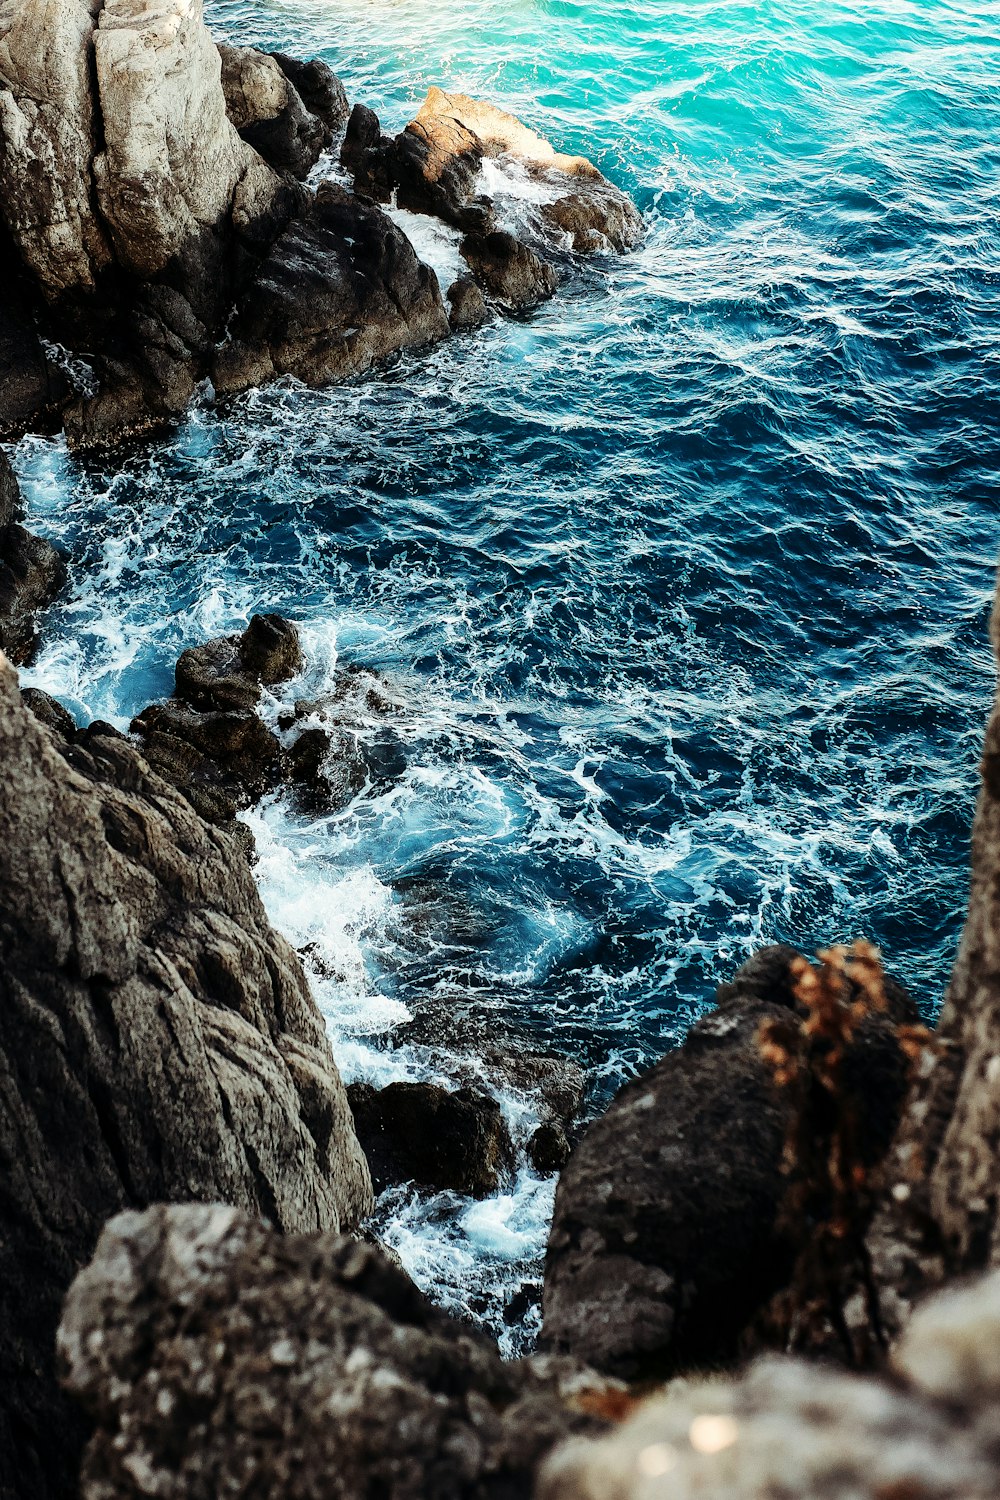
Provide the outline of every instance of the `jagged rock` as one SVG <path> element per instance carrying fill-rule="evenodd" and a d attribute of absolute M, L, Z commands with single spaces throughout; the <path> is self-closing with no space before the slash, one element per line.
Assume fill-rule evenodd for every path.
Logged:
<path fill-rule="evenodd" d="M 342 86 L 328 67 L 319 61 L 301 65 L 282 54 L 266 54 L 250 49 L 219 45 L 228 118 L 244 140 L 276 171 L 291 173 L 298 178 L 305 178 L 347 116 L 347 103 Z M 296 84 L 296 78 L 303 83 L 310 100 L 319 106 L 315 110 L 306 103 Z"/>
<path fill-rule="evenodd" d="M 571 1149 L 564 1128 L 556 1121 L 545 1121 L 535 1130 L 528 1143 L 528 1157 L 535 1169 L 543 1175 L 550 1175 L 561 1171 L 569 1160 Z"/>
<path fill-rule="evenodd" d="M 547 1254 L 543 1333 L 547 1344 L 619 1375 L 658 1374 L 734 1357 L 741 1332 L 759 1307 L 788 1280 L 794 1248 L 778 1218 L 788 1184 L 781 1168 L 795 1108 L 788 1090 L 779 1090 L 760 1048 L 760 1024 L 784 1018 L 797 1007 L 788 968 L 795 950 L 778 947 L 759 952 L 718 995 L 718 1008 L 694 1025 L 683 1046 L 622 1089 L 607 1112 L 585 1132 L 560 1178 Z M 861 1122 L 861 1148 L 867 1165 L 874 1166 L 889 1146 L 905 1093 L 907 1068 L 895 1027 L 915 1020 L 916 1011 L 904 990 L 888 983 L 889 1013 L 859 1025 L 844 1068 Z"/>
<path fill-rule="evenodd" d="M 0 1328 L 0 1493 L 55 1499 L 70 1493 L 79 1428 L 58 1398 L 52 1370 L 53 1341 L 61 1298 L 111 1213 L 161 1200 L 226 1200 L 268 1217 L 285 1231 L 344 1227 L 355 1223 L 371 1206 L 370 1181 L 323 1024 L 296 956 L 269 927 L 249 870 L 227 835 L 206 825 L 124 737 L 95 726 L 69 744 L 52 735 L 22 704 L 13 670 L 0 660 L 0 1075 Z"/>
<path fill-rule="evenodd" d="M 37 688 L 26 688 L 21 691 L 22 702 L 43 725 L 58 739 L 68 743 L 76 737 L 77 727 L 71 715 L 61 703 L 49 694 Z"/>
<path fill-rule="evenodd" d="M 544 1454 L 567 1433 L 600 1428 L 584 1411 L 596 1382 L 556 1368 L 502 1362 L 490 1339 L 434 1310 L 401 1270 L 371 1246 L 331 1234 L 281 1237 L 240 1213 L 216 1207 L 161 1208 L 118 1217 L 105 1230 L 93 1263 L 77 1280 L 69 1296 L 59 1336 L 59 1355 L 66 1383 L 96 1425 L 82 1468 L 81 1500 L 135 1500 L 150 1493 L 167 1500 L 253 1491 L 280 1500 L 507 1500 L 530 1494 L 535 1470 Z"/>
<path fill-rule="evenodd" d="M 956 1276 L 1000 1265 L 1000 1221 L 997 1186 L 1000 1102 L 1000 698 L 998 694 L 987 730 L 981 766 L 981 783 L 973 830 L 971 885 L 968 914 L 946 1000 L 934 1038 L 909 1101 L 887 1169 L 885 1193 L 870 1234 L 869 1249 L 879 1293 L 879 1318 L 889 1336 L 903 1324 L 912 1304 L 929 1290 Z M 994 605 L 992 645 L 1000 658 L 1000 605 Z"/>
<path fill-rule="evenodd" d="M 203 817 L 212 822 L 230 822 L 237 812 L 258 801 L 284 779 L 285 756 L 279 740 L 254 712 L 233 710 L 197 712 L 184 704 L 173 701 L 148 707 L 132 721 L 131 730 L 142 739 L 145 757 L 156 771 L 184 793 Z"/>
<path fill-rule="evenodd" d="M 34 613 L 53 599 L 65 581 L 66 565 L 61 553 L 51 544 L 27 531 L 16 519 L 20 514 L 20 496 L 13 473 L 5 454 L 0 450 L 0 647 L 14 663 L 23 664 L 31 659 L 36 645 Z"/>
<path fill-rule="evenodd" d="M 453 331 L 471 331 L 481 326 L 488 320 L 489 314 L 484 298 L 473 276 L 464 276 L 457 279 L 448 289 L 447 296 L 449 307 L 449 320 Z"/>
<path fill-rule="evenodd" d="M 313 385 L 348 379 L 402 349 L 435 343 L 449 334 L 449 325 L 435 274 L 419 261 L 409 241 L 384 212 L 357 199 L 335 184 L 323 183 L 310 210 L 286 229 L 237 303 L 229 341 L 217 352 L 212 375 L 218 392 L 238 391 L 287 373 Z"/>
<path fill-rule="evenodd" d="M 297 630 L 294 624 L 277 615 L 254 615 L 243 633 L 219 638 L 185 651 L 178 660 L 175 671 L 175 691 L 179 698 L 199 710 L 250 710 L 259 703 L 263 685 L 271 686 L 288 680 L 302 670 L 304 663 Z"/>
<path fill-rule="evenodd" d="M 555 294 L 558 282 L 555 270 L 528 246 L 506 231 L 498 230 L 484 236 L 467 236 L 460 245 L 460 253 L 472 271 L 476 280 L 493 300 L 512 311 L 528 310 Z"/>
<path fill-rule="evenodd" d="M 347 1088 L 357 1133 L 367 1156 L 377 1192 L 389 1184 L 412 1181 L 437 1191 L 450 1190 L 481 1198 L 496 1192 L 502 1179 L 514 1169 L 514 1149 L 498 1101 L 483 1093 L 468 1088 L 453 1092 L 430 1083 L 395 1083 L 381 1089 L 357 1082 Z"/>
<path fill-rule="evenodd" d="M 69 394 L 63 375 L 48 361 L 38 330 L 41 298 L 32 287 L 4 228 L 0 222 L 0 281 L 5 289 L 0 307 L 0 439 L 17 439 L 29 430 L 47 430 L 57 422 L 60 410 Z"/>

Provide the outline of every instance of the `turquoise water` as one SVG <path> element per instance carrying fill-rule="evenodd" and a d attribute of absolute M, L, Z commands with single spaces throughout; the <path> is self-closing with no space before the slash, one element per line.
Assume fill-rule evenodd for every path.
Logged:
<path fill-rule="evenodd" d="M 48 615 L 45 647 L 33 676 L 79 713 L 121 722 L 168 687 L 180 648 L 269 607 L 303 621 L 313 688 L 345 660 L 369 663 L 395 684 L 410 768 L 395 788 L 366 793 L 344 814 L 309 824 L 277 798 L 254 813 L 262 889 L 275 921 L 313 955 L 316 987 L 347 1073 L 386 1078 L 442 1069 L 420 1049 L 385 1050 L 396 1022 L 428 1007 L 502 1031 L 513 1021 L 588 1065 L 592 1109 L 627 1075 L 675 1042 L 724 976 L 762 941 L 873 937 L 930 1014 L 940 999 L 960 925 L 978 749 L 993 678 L 985 631 L 1000 518 L 1000 12 L 995 4 L 375 4 L 214 0 L 208 19 L 232 40 L 324 56 L 394 130 L 433 83 L 492 97 L 633 193 L 648 226 L 644 246 L 624 260 L 595 260 L 529 321 L 501 323 L 345 389 L 312 393 L 287 384 L 195 412 L 177 433 L 110 466 L 72 461 L 58 443 L 27 440 L 15 454 L 36 523 L 74 552 L 73 589 Z M 382 1203 L 381 1224 L 426 1286 L 503 1329 L 503 1301 L 536 1272 L 552 1188 L 529 1174 L 485 1206 L 400 1192 Z M 530 1129 L 533 1102 L 503 1092 L 516 1131 Z"/>

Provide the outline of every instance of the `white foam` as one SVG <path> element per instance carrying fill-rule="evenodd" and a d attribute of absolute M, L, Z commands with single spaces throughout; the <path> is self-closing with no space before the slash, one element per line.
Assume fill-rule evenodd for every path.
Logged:
<path fill-rule="evenodd" d="M 462 237 L 459 231 L 434 216 L 412 212 L 395 206 L 390 206 L 385 210 L 410 241 L 420 260 L 433 269 L 443 293 L 458 279 L 469 271 L 458 250 Z"/>

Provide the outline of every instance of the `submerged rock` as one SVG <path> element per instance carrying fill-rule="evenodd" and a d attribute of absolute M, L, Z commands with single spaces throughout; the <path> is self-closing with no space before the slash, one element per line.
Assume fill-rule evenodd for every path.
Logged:
<path fill-rule="evenodd" d="M 92 1253 L 102 1223 L 118 1210 L 164 1200 L 224 1200 L 260 1214 L 287 1231 L 349 1227 L 371 1208 L 370 1180 L 322 1021 L 296 956 L 270 928 L 249 871 L 228 834 L 207 825 L 124 737 L 98 725 L 68 740 L 51 732 L 22 704 L 14 671 L 0 658 L 0 1067 L 0 1225 L 0 1489 L 4 1494 L 59 1498 L 74 1491 L 73 1472 L 82 1430 L 57 1393 L 51 1359 L 61 1301 L 72 1277 Z"/>
<path fill-rule="evenodd" d="M 479 1198 L 491 1195 L 514 1170 L 514 1148 L 500 1106 L 493 1097 L 472 1089 L 450 1090 L 428 1083 L 395 1083 L 380 1089 L 357 1082 L 347 1089 L 358 1135 L 367 1156 L 377 1192 L 389 1184 L 411 1181 L 436 1191 L 449 1190 Z"/>
<path fill-rule="evenodd" d="M 281 1236 L 239 1213 L 218 1207 L 184 1207 L 121 1215 L 106 1228 L 93 1263 L 77 1280 L 67 1300 L 58 1350 L 66 1384 L 95 1423 L 82 1470 L 81 1500 L 133 1500 L 152 1493 L 165 1500 L 253 1491 L 277 1500 L 427 1500 L 506 1500 L 530 1494 L 537 1464 L 561 1437 L 601 1426 L 583 1411 L 593 1382 L 561 1369 L 502 1362 L 491 1339 L 433 1309 L 402 1271 L 371 1246 L 333 1234 Z"/>
<path fill-rule="evenodd" d="M 762 950 L 718 994 L 718 1008 L 694 1025 L 683 1046 L 622 1089 L 604 1116 L 587 1128 L 559 1182 L 546 1261 L 543 1338 L 548 1345 L 623 1376 L 654 1375 L 733 1358 L 749 1320 L 791 1275 L 797 1246 L 779 1217 L 789 1184 L 782 1168 L 796 1107 L 791 1090 L 778 1088 L 761 1046 L 761 1024 L 795 1016 L 796 1002 L 789 973 L 795 950 L 780 947 Z M 889 1146 L 905 1094 L 908 1063 L 896 1034 L 896 1024 L 917 1018 L 906 992 L 889 983 L 890 1011 L 859 1026 L 845 1069 L 860 1118 L 863 1159 L 873 1166 Z"/>

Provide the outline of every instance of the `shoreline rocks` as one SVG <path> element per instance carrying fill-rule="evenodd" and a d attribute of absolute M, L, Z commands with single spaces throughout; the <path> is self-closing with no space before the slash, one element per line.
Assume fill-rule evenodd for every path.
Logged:
<path fill-rule="evenodd" d="M 297 958 L 267 922 L 252 876 L 229 834 L 207 825 L 124 737 L 102 724 L 63 738 L 57 705 L 36 694 L 37 718 L 21 700 L 15 672 L 0 656 L 0 995 L 0 1155 L 4 1164 L 0 1179 L 0 1491 L 43 1499 L 70 1494 L 82 1427 L 56 1392 L 52 1344 L 62 1296 L 111 1214 L 160 1200 L 227 1200 L 290 1230 L 350 1228 L 372 1207 L 370 1179 L 324 1026 Z"/>
<path fill-rule="evenodd" d="M 350 379 L 408 349 L 426 348 L 485 322 L 489 307 L 521 313 L 555 292 L 558 277 L 551 260 L 596 250 L 619 253 L 638 243 L 642 222 L 629 200 L 584 159 L 564 157 L 510 116 L 490 105 L 432 88 L 414 121 L 392 141 L 383 136 L 376 115 L 358 104 L 351 113 L 341 84 L 325 64 L 214 43 L 203 19 L 202 0 L 168 0 L 151 11 L 136 0 L 67 0 L 54 10 L 10 0 L 0 14 L 0 263 L 13 293 L 0 317 L 0 436 L 62 425 L 74 449 L 110 446 L 179 418 L 206 380 L 223 396 L 287 375 L 314 385 Z M 394 203 L 460 230 L 471 276 L 443 287 L 383 206 Z M 514 233 L 481 179 L 487 163 L 533 177 L 547 203 Z M 85 388 L 53 366 L 42 338 L 92 369 Z M 342 133 L 341 161 L 354 186 L 312 179 Z"/>
<path fill-rule="evenodd" d="M 22 509 L 19 489 L 6 455 L 0 449 L 0 648 L 17 666 L 30 663 L 37 644 L 34 617 L 36 612 L 52 601 L 66 582 L 66 563 L 61 553 L 47 541 L 32 534 L 21 525 Z"/>

